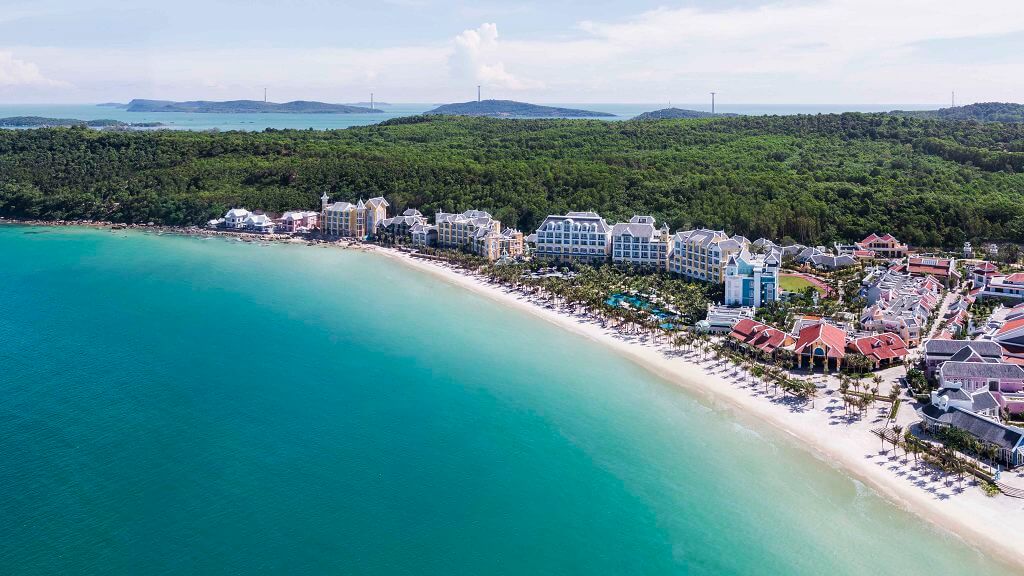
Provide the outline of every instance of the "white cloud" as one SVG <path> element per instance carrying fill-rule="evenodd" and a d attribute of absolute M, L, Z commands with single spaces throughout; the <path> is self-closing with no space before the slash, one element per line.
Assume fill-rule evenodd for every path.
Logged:
<path fill-rule="evenodd" d="M 501 59 L 502 48 L 499 44 L 497 25 L 493 23 L 485 23 L 474 29 L 466 30 L 454 38 L 454 52 L 449 60 L 450 71 L 456 80 L 470 79 L 493 88 L 515 90 L 543 89 L 543 83 L 515 75 L 508 71 Z"/>
<path fill-rule="evenodd" d="M 649 101 L 703 102 L 710 90 L 718 91 L 722 102 L 803 103 L 945 103 L 950 90 L 978 100 L 1019 100 L 1024 90 L 1024 77 L 1018 64 L 997 51 L 986 57 L 946 59 L 931 51 L 945 39 L 963 43 L 1024 33 L 1024 13 L 1018 0 L 989 0 L 971 3 L 959 0 L 767 0 L 764 4 L 734 8 L 662 8 L 612 19 L 579 21 L 577 26 L 531 38 L 499 36 L 497 23 L 485 23 L 452 36 L 453 30 L 440 30 L 433 42 L 377 48 L 291 45 L 287 48 L 84 48 L 0 46 L 0 86 L 32 85 L 45 87 L 19 92 L 35 96 L 54 83 L 38 71 L 73 83 L 74 89 L 50 90 L 51 94 L 81 102 L 139 97 L 186 98 L 235 98 L 260 96 L 265 85 L 278 100 L 299 98 L 344 101 L 363 98 L 373 89 L 379 99 L 402 101 L 463 101 L 475 84 L 484 84 L 490 95 L 543 102 L 640 102 Z M 8 88 L 5 98 L 15 98 L 18 92 Z"/>
<path fill-rule="evenodd" d="M 57 87 L 67 85 L 65 83 L 49 79 L 42 74 L 37 65 L 14 57 L 13 53 L 0 50 L 0 87 Z"/>

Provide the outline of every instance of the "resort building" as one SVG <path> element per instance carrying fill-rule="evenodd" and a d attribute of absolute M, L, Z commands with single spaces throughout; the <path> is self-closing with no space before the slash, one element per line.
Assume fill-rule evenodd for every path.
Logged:
<path fill-rule="evenodd" d="M 668 268 L 669 272 L 691 278 L 714 283 L 723 283 L 725 274 L 725 266 L 730 256 L 738 253 L 747 246 L 745 238 L 739 236 L 730 238 L 724 231 L 715 231 L 707 229 L 701 229 L 676 233 L 672 238 Z"/>
<path fill-rule="evenodd" d="M 957 386 L 970 393 L 981 390 L 985 390 L 999 393 L 1008 393 L 1017 394 L 1024 390 L 1024 367 L 1016 364 L 997 362 L 975 362 L 947 361 L 939 368 L 937 381 L 941 387 L 948 387 Z"/>
<path fill-rule="evenodd" d="M 811 370 L 820 365 L 825 371 L 839 371 L 846 354 L 846 332 L 828 323 L 822 322 L 807 326 L 800 330 L 794 349 L 797 359 L 797 366 L 802 367 L 806 365 Z"/>
<path fill-rule="evenodd" d="M 973 248 L 971 242 L 964 242 L 963 246 L 963 250 L 962 252 L 963 258 L 973 258 L 974 254 Z"/>
<path fill-rule="evenodd" d="M 427 224 L 427 220 L 418 210 L 412 209 L 406 209 L 402 215 L 384 219 L 381 221 L 380 230 L 381 235 L 393 241 L 397 241 L 400 239 L 409 238 L 413 227 L 418 224 Z"/>
<path fill-rule="evenodd" d="M 924 352 L 925 372 L 927 377 L 932 378 L 936 376 L 940 367 L 947 361 L 999 363 L 1002 358 L 1002 350 L 998 344 L 992 341 L 980 340 L 971 341 L 963 340 L 931 339 L 924 343 Z"/>
<path fill-rule="evenodd" d="M 753 319 L 756 311 L 750 307 L 733 307 L 708 303 L 707 318 L 696 323 L 695 327 L 699 332 L 718 333 L 729 333 L 738 322 L 744 319 Z"/>
<path fill-rule="evenodd" d="M 930 275 L 936 278 L 944 287 L 949 288 L 957 284 L 960 278 L 955 266 L 955 259 L 951 258 L 939 258 L 929 257 L 909 256 L 907 259 L 906 272 L 914 276 L 926 276 Z"/>
<path fill-rule="evenodd" d="M 383 197 L 375 197 L 366 201 L 360 200 L 355 204 L 347 202 L 336 202 L 329 205 L 329 197 L 325 192 L 321 198 L 322 208 L 320 221 L 322 232 L 328 236 L 354 238 L 365 240 L 376 236 L 379 226 L 387 217 L 387 209 L 389 205 Z"/>
<path fill-rule="evenodd" d="M 738 346 L 763 353 L 768 356 L 774 356 L 779 349 L 791 346 L 797 341 L 792 335 L 770 326 L 748 318 L 742 318 L 736 322 L 730 333 L 730 340 Z"/>
<path fill-rule="evenodd" d="M 859 249 L 872 251 L 879 258 L 897 259 L 906 257 L 908 252 L 908 245 L 899 243 L 891 234 L 878 235 L 873 233 L 857 244 Z"/>
<path fill-rule="evenodd" d="M 972 294 L 979 298 L 999 298 L 1013 300 L 1024 300 L 1024 273 L 1019 272 L 1007 275 L 998 275 L 994 274 L 984 278 L 985 283 L 978 292 Z"/>
<path fill-rule="evenodd" d="M 633 265 L 638 267 L 664 270 L 667 266 L 670 243 L 670 232 L 667 225 L 663 225 L 660 229 L 656 227 L 655 219 L 651 216 L 637 216 L 632 217 L 628 223 L 617 223 L 612 228 L 612 261 L 616 263 Z"/>
<path fill-rule="evenodd" d="M 230 229 L 244 229 L 246 219 L 250 216 L 250 212 L 244 208 L 233 208 L 227 212 L 224 218 L 224 227 Z"/>
<path fill-rule="evenodd" d="M 971 281 L 974 288 L 982 288 L 986 286 L 992 278 L 1000 275 L 998 267 L 994 263 L 987 261 L 980 261 L 968 266 Z"/>
<path fill-rule="evenodd" d="M 869 304 L 863 311 L 860 318 L 861 327 L 865 330 L 898 334 L 910 346 L 919 345 L 932 312 L 937 308 L 942 287 L 932 276 L 914 277 L 908 274 L 880 267 L 873 270 L 862 281 L 861 294 Z"/>
<path fill-rule="evenodd" d="M 438 212 L 435 217 L 436 235 L 436 243 L 439 248 L 460 249 L 481 256 L 492 262 L 504 258 L 521 258 L 524 253 L 524 241 L 522 233 L 514 229 L 503 229 L 500 221 L 495 219 L 488 212 L 477 210 L 469 210 L 462 213 L 452 213 Z M 414 239 L 414 244 L 421 242 L 429 242 L 430 228 L 422 227 L 416 230 L 421 239 Z"/>
<path fill-rule="evenodd" d="M 731 254 L 728 258 L 725 271 L 725 289 L 724 304 L 758 307 L 765 303 L 777 301 L 778 297 L 780 259 L 774 252 L 764 255 L 753 256 L 744 248 L 737 254 Z"/>
<path fill-rule="evenodd" d="M 524 242 L 522 232 L 511 228 L 505 228 L 497 232 L 492 230 L 484 229 L 479 230 L 473 242 L 473 252 L 491 262 L 510 259 L 520 259 L 524 253 Z"/>
<path fill-rule="evenodd" d="M 888 333 L 861 337 L 850 340 L 847 344 L 847 353 L 858 353 L 863 355 L 873 362 L 874 369 L 880 369 L 894 364 L 901 363 L 908 354 L 907 346 L 900 336 Z"/>
<path fill-rule="evenodd" d="M 419 248 L 436 247 L 438 238 L 437 226 L 429 224 L 422 223 L 414 225 L 409 232 L 411 239 L 412 245 Z"/>
<path fill-rule="evenodd" d="M 857 259 L 852 253 L 844 254 L 835 254 L 825 251 L 823 247 L 804 247 L 794 255 L 794 262 L 801 264 L 820 270 L 830 271 L 857 265 Z"/>
<path fill-rule="evenodd" d="M 275 221 L 276 228 L 281 232 L 289 233 L 304 232 L 317 228 L 319 221 L 319 213 L 312 211 L 288 211 Z"/>
<path fill-rule="evenodd" d="M 438 230 L 437 246 L 441 248 L 458 249 L 474 252 L 474 242 L 480 233 L 501 232 L 501 221 L 495 220 L 488 212 L 477 210 L 469 210 L 462 213 L 455 213 L 437 212 L 435 216 L 435 224 Z"/>
<path fill-rule="evenodd" d="M 560 262 L 578 261 L 585 263 L 596 263 L 606 261 L 611 253 L 612 237 L 612 227 L 595 212 L 570 212 L 565 215 L 552 215 L 547 217 L 536 232 L 537 241 L 535 257 Z"/>
<path fill-rule="evenodd" d="M 955 384 L 932 393 L 931 402 L 918 411 L 926 428 L 943 428 L 952 426 L 967 432 L 984 444 L 996 445 L 997 451 L 997 459 L 1009 469 L 1024 464 L 1024 430 L 1013 426 L 1006 425 L 998 421 L 998 401 L 993 393 L 985 389 L 970 393 Z"/>
<path fill-rule="evenodd" d="M 1021 308 L 1014 307 L 1004 324 L 991 336 L 992 340 L 1001 347 L 1004 361 L 1024 364 L 1024 315 L 1021 315 Z"/>
<path fill-rule="evenodd" d="M 243 228 L 248 231 L 267 234 L 273 234 L 275 230 L 275 225 L 273 220 L 268 215 L 261 213 L 250 213 L 246 218 L 243 224 Z"/>

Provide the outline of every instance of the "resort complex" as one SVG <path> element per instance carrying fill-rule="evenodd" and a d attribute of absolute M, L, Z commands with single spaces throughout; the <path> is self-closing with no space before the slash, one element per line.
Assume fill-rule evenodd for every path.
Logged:
<path fill-rule="evenodd" d="M 424 257 L 445 259 L 447 254 L 464 254 L 496 267 L 489 274 L 505 279 L 508 270 L 521 275 L 517 281 L 542 282 L 545 290 L 588 282 L 578 271 L 610 265 L 622 279 L 652 275 L 718 290 L 719 303 L 698 300 L 684 305 L 671 293 L 608 288 L 595 294 L 612 315 L 621 315 L 628 325 L 651 325 L 655 330 L 705 335 L 726 349 L 789 371 L 783 382 L 814 372 L 845 381 L 877 371 L 876 382 L 891 378 L 890 403 L 898 400 L 902 387 L 916 400 L 921 434 L 942 438 L 955 428 L 982 445 L 994 445 L 994 460 L 1009 468 L 1024 464 L 1024 431 L 1014 423 L 1024 421 L 1024 302 L 1024 271 L 1002 272 L 994 262 L 982 260 L 957 261 L 954 256 L 918 253 L 889 234 L 871 234 L 858 242 L 825 246 L 784 245 L 763 237 L 753 242 L 742 236 L 706 228 L 674 232 L 650 215 L 637 215 L 613 225 L 595 211 L 574 211 L 547 216 L 528 238 L 481 209 L 435 213 L 433 222 L 413 207 L 390 217 L 390 203 L 381 197 L 331 203 L 324 193 L 320 211 L 288 211 L 279 217 L 235 207 L 209 226 L 233 232 L 303 234 L 317 238 L 368 241 L 402 247 Z M 859 395 L 840 387 L 846 405 L 866 402 L 879 395 L 877 387 Z"/>

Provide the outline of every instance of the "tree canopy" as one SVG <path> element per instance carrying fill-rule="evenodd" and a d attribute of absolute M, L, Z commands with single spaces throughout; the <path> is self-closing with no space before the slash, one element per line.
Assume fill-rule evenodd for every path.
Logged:
<path fill-rule="evenodd" d="M 484 208 L 509 225 L 530 231 L 548 214 L 593 209 L 614 222 L 638 213 L 651 214 L 675 229 L 705 226 L 747 235 L 812 243 L 859 238 L 871 232 L 891 232 L 914 245 L 954 247 L 969 239 L 1024 241 L 1024 126 L 1017 124 L 954 122 L 885 115 L 852 113 L 837 115 L 775 116 L 656 121 L 526 120 L 424 116 L 401 118 L 375 125 L 331 131 L 272 130 L 257 133 L 168 131 L 138 132 L 95 131 L 79 127 L 0 131 L 0 215 L 45 219 L 82 218 L 172 224 L 200 224 L 234 206 L 272 211 L 318 207 L 322 192 L 347 201 L 383 194 L 395 209 L 418 208 L 425 213 Z"/>

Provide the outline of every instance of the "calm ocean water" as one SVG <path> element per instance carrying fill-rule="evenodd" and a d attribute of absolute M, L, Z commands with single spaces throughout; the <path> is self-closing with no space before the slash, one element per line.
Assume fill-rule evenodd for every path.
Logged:
<path fill-rule="evenodd" d="M 929 574 L 998 574 L 1006 571 L 957 539 L 934 530 L 768 430 L 739 424 L 733 414 L 706 405 L 594 343 L 378 256 L 350 251 L 78 229 L 0 227 L 0 574 L 683 574 Z"/>
<path fill-rule="evenodd" d="M 376 123 L 387 119 L 418 114 L 434 108 L 438 104 L 398 104 L 382 107 L 383 112 L 378 114 L 236 114 L 190 113 L 150 113 L 128 112 L 122 109 L 89 105 L 0 104 L 0 118 L 14 116 L 39 116 L 53 118 L 70 118 L 82 120 L 111 119 L 129 122 L 160 122 L 173 129 L 206 130 L 212 129 L 253 131 L 267 128 L 322 129 L 336 129 Z M 757 115 L 766 114 L 835 113 L 849 111 L 878 112 L 896 109 L 935 109 L 935 105 L 787 105 L 753 104 L 735 105 L 719 104 L 715 111 Z M 617 115 L 604 120 L 626 120 L 644 112 L 668 107 L 669 103 L 651 104 L 578 104 L 569 103 L 552 105 L 606 112 Z M 675 107 L 709 111 L 708 103 L 689 104 L 675 103 Z"/>

